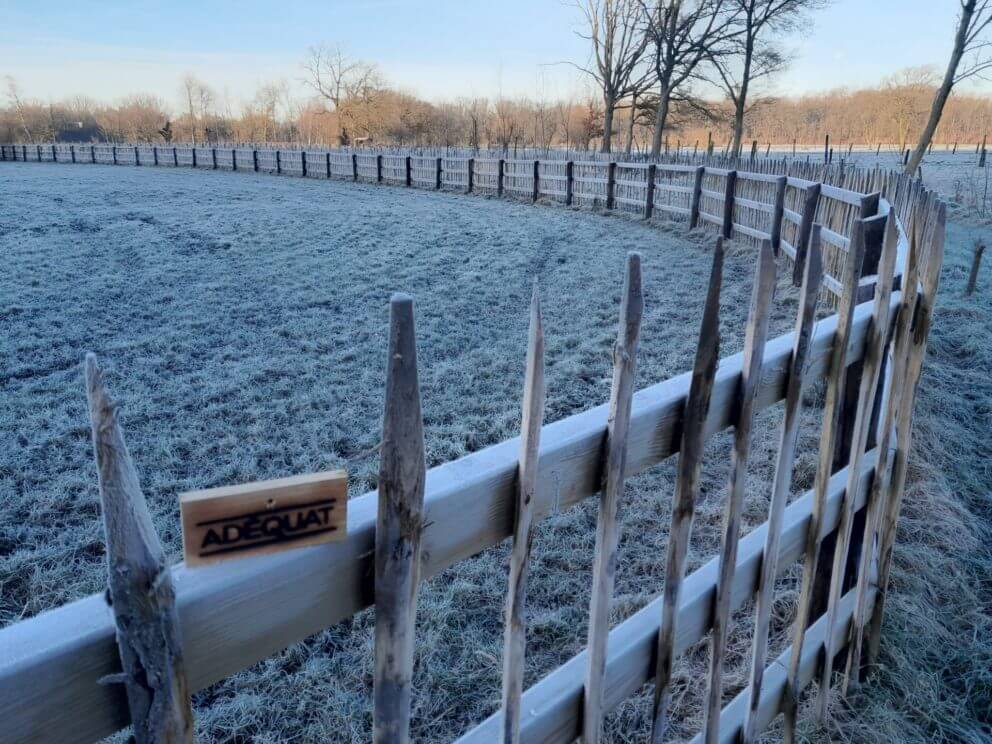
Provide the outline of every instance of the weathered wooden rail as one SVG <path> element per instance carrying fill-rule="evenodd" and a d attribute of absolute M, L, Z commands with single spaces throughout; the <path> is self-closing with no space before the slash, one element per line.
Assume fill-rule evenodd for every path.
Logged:
<path fill-rule="evenodd" d="M 870 654 L 877 653 L 880 619 L 910 447 L 912 409 L 942 257 L 944 206 L 915 181 L 871 171 L 832 173 L 759 173 L 700 165 L 434 158 L 414 155 L 182 148 L 88 146 L 89 162 L 151 164 L 258 169 L 434 188 L 452 188 L 651 214 L 675 214 L 692 226 L 710 222 L 726 236 L 757 239 L 761 250 L 743 353 L 717 361 L 721 246 L 717 246 L 695 370 L 636 392 L 632 390 L 642 292 L 639 259 L 628 259 L 610 403 L 542 427 L 543 359 L 539 304 L 532 305 L 522 438 L 507 441 L 424 472 L 412 305 L 402 296 L 393 301 L 380 479 L 383 488 L 350 501 L 347 535 L 339 542 L 200 568 L 164 567 L 150 582 L 154 617 L 177 618 L 182 647 L 163 647 L 163 658 L 135 692 L 170 690 L 168 711 L 135 703 L 126 648 L 134 622 L 98 594 L 0 629 L 0 714 L 8 741 L 94 741 L 135 721 L 139 740 L 182 740 L 189 695 L 373 604 L 377 605 L 374 740 L 407 741 L 416 591 L 421 581 L 506 538 L 513 537 L 503 704 L 497 713 L 461 738 L 467 742 L 599 741 L 602 717 L 649 680 L 657 681 L 653 741 L 666 739 L 667 681 L 673 660 L 714 629 L 703 742 L 750 741 L 784 711 L 790 739 L 801 689 L 819 675 L 825 705 L 834 655 L 845 652 L 844 678 L 856 684 L 864 634 Z M 601 493 L 589 648 L 523 693 L 520 682 L 526 628 L 522 626 L 531 528 L 537 521 Z M 665 594 L 610 631 L 607 622 L 623 480 L 670 457 L 680 452 L 678 493 L 673 509 Z M 722 552 L 700 569 L 682 578 L 703 442 L 728 427 L 736 431 Z M 126 568 L 129 550 L 111 514 L 137 516 L 148 560 L 158 560 L 134 474 L 109 401 L 93 422 L 110 550 Z M 781 441 L 768 523 L 737 540 L 752 416 L 785 400 Z M 786 507 L 803 387 L 826 379 L 827 396 L 815 488 Z M 751 684 L 721 711 L 721 661 L 730 611 L 757 597 Z M 802 559 L 804 578 L 792 648 L 767 666 L 767 615 L 776 575 Z M 796 332 L 765 342 L 767 310 L 774 284 L 776 246 L 794 265 L 802 292 Z M 75 146 L 19 146 L 18 161 L 33 151 L 39 160 L 79 160 Z M 819 296 L 837 306 L 837 313 L 812 323 Z M 301 576 L 334 576 L 334 583 L 299 582 Z"/>

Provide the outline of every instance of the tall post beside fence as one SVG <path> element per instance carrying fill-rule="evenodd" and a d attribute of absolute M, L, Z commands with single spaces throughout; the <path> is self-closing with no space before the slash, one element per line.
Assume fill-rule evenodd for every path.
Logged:
<path fill-rule="evenodd" d="M 96 164 L 97 163 L 95 151 L 95 146 L 91 144 L 90 148 L 91 160 L 92 164 Z"/>
<path fill-rule="evenodd" d="M 412 160 L 411 156 L 405 156 L 405 185 L 409 188 L 412 184 Z"/>
<path fill-rule="evenodd" d="M 689 224 L 690 230 L 698 227 L 699 221 L 703 179 L 705 175 L 705 166 L 696 167 L 693 189 L 691 197 L 690 208 Z M 709 143 L 712 144 L 712 138 Z"/>
<path fill-rule="evenodd" d="M 352 170 L 353 180 L 357 182 L 358 180 L 358 171 L 357 154 L 353 153 L 351 158 L 352 164 Z"/>
<path fill-rule="evenodd" d="M 154 167 L 159 165 L 158 154 L 157 146 L 153 146 L 153 163 Z"/>
<path fill-rule="evenodd" d="M 657 164 L 649 164 L 647 170 L 646 199 L 645 198 L 644 218 L 648 219 L 652 218 L 654 207 L 655 185 Z"/>
<path fill-rule="evenodd" d="M 194 169 L 197 167 L 197 158 L 196 149 L 195 145 L 191 147 L 191 162 Z"/>
<path fill-rule="evenodd" d="M 332 176 L 331 159 L 331 155 L 328 151 L 325 155 L 326 178 L 330 180 Z"/>
<path fill-rule="evenodd" d="M 52 154 L 53 162 L 58 162 L 57 157 L 57 148 L 55 144 L 52 144 L 51 148 Z"/>
<path fill-rule="evenodd" d="M 74 165 L 76 162 L 76 154 L 75 147 L 74 145 L 70 145 L 70 151 L 71 161 Z"/>
<path fill-rule="evenodd" d="M 502 198 L 504 186 L 505 160 L 501 158 L 498 160 L 497 169 L 497 196 Z"/>
<path fill-rule="evenodd" d="M 306 151 L 301 151 L 300 156 L 301 154 L 301 169 L 302 177 L 307 178 L 307 160 Z"/>
<path fill-rule="evenodd" d="M 212 169 L 218 169 L 217 153 L 216 148 L 212 146 L 211 151 L 211 161 Z"/>
<path fill-rule="evenodd" d="M 565 203 L 567 206 L 571 206 L 573 202 L 574 180 L 574 161 L 566 161 L 566 175 L 565 180 L 566 184 L 565 191 Z"/>
<path fill-rule="evenodd" d="M 806 188 L 802 214 L 795 247 L 796 255 L 794 265 L 793 282 L 794 286 L 800 286 L 802 282 L 803 270 L 809 242 L 820 196 L 821 183 L 814 183 Z"/>
<path fill-rule="evenodd" d="M 383 159 L 381 154 L 376 155 L 376 182 L 381 183 L 383 179 Z"/>
<path fill-rule="evenodd" d="M 734 205 L 735 197 L 735 190 L 737 178 L 737 170 L 731 170 L 726 175 L 723 210 L 722 230 L 721 233 L 724 238 L 728 239 L 732 236 L 733 228 Z"/>
<path fill-rule="evenodd" d="M 140 158 L 139 149 L 137 145 L 133 148 L 134 150 L 135 166 L 139 166 L 141 165 Z"/>
<path fill-rule="evenodd" d="M 232 171 L 237 171 L 237 150 L 233 148 L 231 150 L 231 157 Z"/>
<path fill-rule="evenodd" d="M 776 190 L 770 229 L 770 240 L 775 257 L 780 255 L 782 223 L 784 215 L 785 194 L 788 180 L 786 176 L 779 176 L 776 181 Z"/>
<path fill-rule="evenodd" d="M 275 150 L 276 166 L 276 173 L 280 175 L 282 170 L 281 165 L 281 154 L 279 150 Z"/>
<path fill-rule="evenodd" d="M 532 201 L 535 202 L 539 199 L 540 193 L 540 160 L 534 160 L 533 163 L 532 188 Z"/>
<path fill-rule="evenodd" d="M 435 163 L 435 189 L 439 191 L 442 187 L 442 158 L 437 156 Z"/>
<path fill-rule="evenodd" d="M 253 169 L 256 173 L 259 170 L 258 153 L 257 149 L 252 150 L 253 165 Z"/>
<path fill-rule="evenodd" d="M 117 155 L 117 150 L 116 146 L 112 146 L 112 161 L 113 165 L 117 165 L 118 164 Z"/>
<path fill-rule="evenodd" d="M 609 162 L 607 169 L 606 198 L 606 209 L 613 209 L 615 205 L 615 182 L 616 162 Z"/>
<path fill-rule="evenodd" d="M 467 193 L 472 193 L 473 189 L 474 181 L 474 158 L 468 158 L 467 163 Z"/>

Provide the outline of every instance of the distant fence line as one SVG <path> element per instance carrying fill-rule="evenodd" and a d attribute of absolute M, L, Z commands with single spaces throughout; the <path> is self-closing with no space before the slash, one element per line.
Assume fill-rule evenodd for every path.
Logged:
<path fill-rule="evenodd" d="M 116 145 L 46 144 L 0 145 L 0 160 L 168 167 L 260 173 L 396 185 L 431 190 L 454 191 L 618 212 L 650 218 L 658 216 L 696 228 L 702 226 L 719 231 L 725 238 L 769 239 L 777 256 L 781 252 L 796 263 L 795 280 L 799 282 L 803 257 L 814 224 L 822 225 L 826 272 L 823 289 L 836 300 L 842 294 L 842 282 L 838 277 L 855 219 L 886 215 L 890 204 L 895 206 L 904 225 L 911 180 L 883 169 L 785 159 L 668 156 L 653 162 L 627 162 L 603 159 L 562 160 L 558 159 L 426 155 L 413 151 L 382 152 L 251 147 Z M 866 262 L 866 277 L 874 272 L 879 250 L 872 251 Z M 902 234 L 899 267 L 904 263 L 907 241 Z"/>
<path fill-rule="evenodd" d="M 0 710 L 6 741 L 92 742 L 132 723 L 138 742 L 192 738 L 190 694 L 373 604 L 377 607 L 373 718 L 377 742 L 407 742 L 415 613 L 411 611 L 419 582 L 513 535 L 506 648 L 519 654 L 504 672 L 504 705 L 459 742 L 598 742 L 602 717 L 653 678 L 656 684 L 655 741 L 663 741 L 673 660 L 713 631 L 704 728 L 694 742 L 750 741 L 783 712 L 791 732 L 801 691 L 818 677 L 821 712 L 830 693 L 833 658 L 846 650 L 845 687 L 858 681 L 864 643 L 870 660 L 877 656 L 882 611 L 910 447 L 911 421 L 942 257 L 946 208 L 917 181 L 881 172 L 769 161 L 767 172 L 709 165 L 488 159 L 274 150 L 89 146 L 87 162 L 73 146 L 35 147 L 38 160 L 235 169 L 400 184 L 411 188 L 452 189 L 669 217 L 761 243 L 743 353 L 716 362 L 722 247 L 717 246 L 694 370 L 632 393 L 643 294 L 638 256 L 628 257 L 610 402 L 543 427 L 543 350 L 539 305 L 532 306 L 523 436 L 435 467 L 425 475 L 411 302 L 393 300 L 379 487 L 351 501 L 343 541 L 195 570 L 166 566 L 95 359 L 87 359 L 87 383 L 105 519 L 124 521 L 107 530 L 112 592 L 123 583 L 146 615 L 135 619 L 116 599 L 111 612 L 102 593 L 0 629 Z M 588 648 L 522 693 L 523 585 L 511 577 L 526 576 L 530 524 L 601 493 Z M 617 536 L 616 505 L 626 477 L 651 467 L 680 452 L 664 594 L 610 631 L 608 623 Z M 705 440 L 730 427 L 736 430 L 722 554 L 683 578 L 699 462 Z M 785 401 L 768 521 L 738 541 L 752 416 Z M 827 382 L 815 487 L 787 507 L 804 385 Z M 722 669 L 730 612 L 753 599 L 757 605 L 750 683 L 730 703 L 722 705 Z M 790 648 L 766 667 L 775 578 L 802 559 L 803 580 Z M 795 332 L 766 342 L 768 313 L 775 284 L 775 249 L 792 259 L 800 292 Z M 838 312 L 814 324 L 821 285 Z M 300 576 L 334 576 L 333 581 L 300 582 Z M 136 635 L 143 645 L 139 656 L 127 644 Z M 390 581 L 372 580 L 388 564 Z M 382 564 L 383 556 L 408 556 L 404 561 Z"/>

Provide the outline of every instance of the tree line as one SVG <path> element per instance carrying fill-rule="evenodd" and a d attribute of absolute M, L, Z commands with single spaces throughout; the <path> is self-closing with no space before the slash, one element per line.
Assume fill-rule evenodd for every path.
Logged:
<path fill-rule="evenodd" d="M 506 97 L 427 101 L 391 86 L 374 63 L 350 57 L 338 46 L 312 46 L 302 63 L 310 95 L 294 95 L 285 81 L 261 84 L 252 98 L 235 106 L 207 83 L 190 74 L 181 79 L 175 108 L 156 95 L 141 92 L 110 104 L 80 97 L 58 102 L 42 102 L 23 96 L 14 79 L 7 78 L 6 104 L 0 111 L 0 138 L 6 141 L 223 142 L 280 142 L 312 146 L 453 146 L 509 150 L 522 147 L 655 153 L 676 148 L 713 146 L 738 153 L 749 144 L 818 144 L 829 134 L 835 145 L 897 145 L 901 151 L 914 142 L 920 154 L 932 141 L 949 144 L 981 142 L 992 119 L 992 98 L 950 92 L 961 81 L 992 70 L 989 36 L 992 0 L 962 0 L 951 58 L 944 73 L 928 67 L 906 69 L 873 87 L 793 97 L 770 97 L 767 82 L 790 62 L 782 36 L 810 26 L 812 13 L 828 0 L 577 0 L 576 7 L 590 51 L 586 64 L 573 63 L 591 83 L 586 95 L 553 100 Z"/>

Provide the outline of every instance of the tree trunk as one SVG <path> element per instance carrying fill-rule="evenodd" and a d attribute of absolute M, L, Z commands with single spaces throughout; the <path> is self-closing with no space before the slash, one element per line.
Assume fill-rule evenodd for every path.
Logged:
<path fill-rule="evenodd" d="M 730 151 L 730 157 L 737 157 L 740 153 L 743 133 L 745 109 L 745 100 L 743 92 L 735 102 L 735 109 L 733 135 Z"/>
<path fill-rule="evenodd" d="M 630 154 L 632 152 L 636 114 L 637 97 L 635 94 L 632 98 L 630 117 L 628 127 L 627 140 L 625 150 L 626 154 Z"/>
<path fill-rule="evenodd" d="M 608 96 L 604 96 L 604 125 L 602 141 L 600 152 L 607 153 L 611 152 L 611 146 L 613 121 L 615 110 L 615 101 Z"/>
<path fill-rule="evenodd" d="M 670 98 L 671 92 L 667 85 L 661 88 L 656 114 L 651 149 L 651 155 L 656 156 L 660 155 L 662 143 L 663 130 L 667 122 L 667 118 L 670 104 Z"/>
<path fill-rule="evenodd" d="M 962 11 L 950 59 L 943 79 L 935 94 L 927 123 L 914 150 L 905 168 L 905 173 L 911 176 L 917 171 L 933 137 L 954 84 L 958 65 L 964 53 L 969 29 L 976 4 L 975 0 L 970 0 L 962 5 Z"/>

